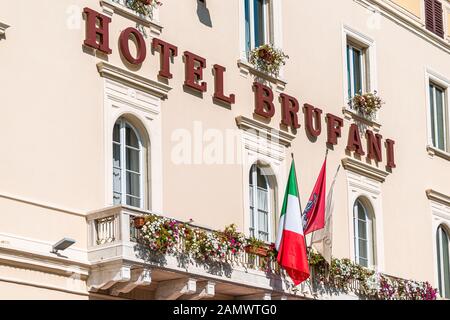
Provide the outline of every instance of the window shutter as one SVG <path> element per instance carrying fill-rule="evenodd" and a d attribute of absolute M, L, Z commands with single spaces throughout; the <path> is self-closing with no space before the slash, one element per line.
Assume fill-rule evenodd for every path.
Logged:
<path fill-rule="evenodd" d="M 434 26 L 435 30 L 434 32 L 439 36 L 443 38 L 444 36 L 444 31 L 443 12 L 443 7 L 441 2 L 434 0 Z"/>
<path fill-rule="evenodd" d="M 432 32 L 436 31 L 435 30 L 434 25 L 434 0 L 425 0 L 425 17 L 426 29 Z"/>
<path fill-rule="evenodd" d="M 444 36 L 444 30 L 443 11 L 443 7 L 441 2 L 436 0 L 425 0 L 425 21 L 426 29 L 430 31 L 443 38 Z"/>

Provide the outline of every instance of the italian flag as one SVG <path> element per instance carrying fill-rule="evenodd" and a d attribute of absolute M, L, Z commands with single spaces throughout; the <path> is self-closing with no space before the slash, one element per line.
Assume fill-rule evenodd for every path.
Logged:
<path fill-rule="evenodd" d="M 308 263 L 306 247 L 302 223 L 302 213 L 300 207 L 300 202 L 296 176 L 294 161 L 292 161 L 290 172 L 285 194 L 284 201 L 280 218 L 278 234 L 276 245 L 278 252 L 277 262 L 283 267 L 291 278 L 296 286 L 308 279 L 310 275 Z"/>

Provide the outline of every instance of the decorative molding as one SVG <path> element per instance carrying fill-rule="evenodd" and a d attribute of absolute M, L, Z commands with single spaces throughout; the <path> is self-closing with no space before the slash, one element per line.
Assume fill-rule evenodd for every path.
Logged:
<path fill-rule="evenodd" d="M 149 28 L 151 33 L 157 36 L 161 35 L 163 28 L 158 21 L 141 16 L 132 10 L 128 8 L 123 4 L 109 0 L 101 0 L 100 3 L 103 9 L 103 12 L 111 17 L 115 13 L 120 15 L 133 21 L 137 24 Z"/>
<path fill-rule="evenodd" d="M 425 40 L 448 53 L 450 53 L 450 42 L 447 40 L 439 37 L 426 29 L 424 24 L 422 20 L 411 17 L 411 15 L 404 12 L 393 6 L 391 1 L 383 0 L 355 0 L 355 1 L 368 9 L 373 12 L 380 12 L 384 16 L 402 26 L 415 34 Z"/>
<path fill-rule="evenodd" d="M 266 137 L 269 141 L 278 143 L 288 148 L 296 137 L 292 134 L 275 129 L 267 125 L 253 119 L 243 116 L 239 116 L 236 118 L 236 122 L 239 128 L 245 130 L 252 130 L 258 134 L 258 136 L 262 136 Z"/>
<path fill-rule="evenodd" d="M 156 81 L 151 80 L 124 69 L 120 68 L 108 63 L 104 62 L 99 62 L 97 66 L 98 71 L 102 77 L 114 80 L 127 85 L 144 91 L 148 93 L 156 96 L 161 99 L 165 99 L 168 97 L 168 93 L 172 88 Z"/>
<path fill-rule="evenodd" d="M 155 293 L 155 300 L 175 300 L 179 298 L 184 295 L 189 295 L 196 294 L 197 290 L 197 280 L 192 278 L 188 278 L 184 279 L 172 280 L 161 282 L 158 287 Z"/>
<path fill-rule="evenodd" d="M 382 170 L 360 161 L 350 158 L 342 158 L 342 164 L 345 170 L 351 171 L 359 174 L 373 179 L 379 182 L 384 182 L 389 174 L 387 171 Z"/>
<path fill-rule="evenodd" d="M 450 153 L 447 152 L 434 147 L 429 145 L 428 147 L 427 145 L 427 151 L 429 155 L 434 157 L 435 156 L 442 158 L 448 161 L 450 161 Z"/>
<path fill-rule="evenodd" d="M 248 62 L 244 60 L 240 59 L 241 60 L 238 60 L 237 64 L 240 70 L 240 74 L 245 78 L 247 78 L 249 74 L 251 74 L 255 76 L 256 80 L 258 80 L 261 82 L 268 82 L 276 85 L 276 89 L 280 92 L 284 91 L 285 88 L 287 84 L 287 81 L 278 77 L 276 77 L 261 71 L 256 68 L 251 64 Z"/>
<path fill-rule="evenodd" d="M 450 207 L 450 196 L 444 194 L 436 191 L 432 189 L 428 189 L 427 191 L 426 189 L 426 194 L 429 200 L 435 201 Z"/>
<path fill-rule="evenodd" d="M 0 39 L 4 38 L 6 34 L 6 28 L 7 30 L 10 26 L 6 24 L 0 22 Z"/>

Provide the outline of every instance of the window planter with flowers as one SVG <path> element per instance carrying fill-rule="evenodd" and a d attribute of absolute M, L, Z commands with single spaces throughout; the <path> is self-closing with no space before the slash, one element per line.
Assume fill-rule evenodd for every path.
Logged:
<path fill-rule="evenodd" d="M 237 231 L 236 225 L 230 225 L 222 231 L 213 231 L 199 228 L 171 219 L 154 215 L 147 215 L 142 227 L 140 219 L 135 219 L 133 223 L 139 227 L 137 241 L 155 254 L 166 255 L 181 255 L 190 256 L 199 263 L 218 262 L 232 264 L 232 260 L 247 254 L 254 257 L 258 256 L 261 262 L 260 269 L 265 272 L 279 275 L 279 268 L 276 264 L 277 252 L 273 244 L 269 246 L 261 241 L 254 239 L 245 239 L 244 235 Z M 318 254 L 311 250 L 308 255 L 312 277 L 309 281 L 317 292 L 323 291 L 344 292 L 352 291 L 367 299 L 392 300 L 437 300 L 437 291 L 427 282 L 418 282 L 391 277 L 360 266 L 347 259 L 332 259 L 331 266 Z M 354 283 L 358 284 L 356 289 Z"/>
<path fill-rule="evenodd" d="M 153 18 L 153 13 L 154 9 L 155 9 L 162 5 L 162 2 L 158 0 L 125 0 L 125 6 L 134 11 L 138 14 L 144 17 L 147 17 L 151 19 Z"/>
<path fill-rule="evenodd" d="M 269 44 L 265 44 L 250 51 L 249 56 L 249 62 L 258 70 L 274 77 L 278 77 L 281 67 L 285 65 L 288 58 L 289 60 L 289 56 L 285 54 L 282 50 L 275 47 Z"/>
<path fill-rule="evenodd" d="M 352 109 L 356 111 L 359 115 L 369 120 L 375 120 L 377 112 L 381 108 L 384 103 L 382 99 L 378 96 L 377 91 L 372 92 L 374 93 L 357 94 L 351 99 L 349 103 Z"/>

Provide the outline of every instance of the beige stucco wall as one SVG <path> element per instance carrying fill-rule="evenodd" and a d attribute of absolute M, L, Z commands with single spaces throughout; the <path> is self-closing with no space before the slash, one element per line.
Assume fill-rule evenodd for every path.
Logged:
<path fill-rule="evenodd" d="M 53 243 L 64 236 L 74 237 L 80 250 L 86 250 L 87 230 L 83 213 L 107 206 L 104 166 L 110 155 L 103 152 L 103 81 L 95 66 L 101 59 L 83 51 L 84 22 L 77 28 L 67 28 L 71 5 L 81 11 L 84 5 L 101 12 L 98 1 L 41 0 L 37 1 L 18 0 L 11 3 L 0 2 L 0 20 L 10 25 L 5 39 L 0 41 L 0 104 L 3 122 L 0 128 L 0 144 L 3 150 L 0 165 L 0 194 L 8 194 L 10 199 L 0 199 L 2 218 L 0 232 Z M 434 264 L 432 252 L 434 237 L 431 233 L 431 209 L 424 190 L 432 188 L 448 195 L 450 191 L 448 161 L 426 154 L 427 137 L 425 68 L 429 67 L 450 78 L 450 64 L 447 53 L 388 19 L 382 18 L 378 29 L 367 23 L 372 14 L 367 9 L 351 0 L 328 1 L 282 0 L 283 49 L 290 57 L 283 76 L 288 82 L 285 92 L 298 98 L 301 104 L 308 102 L 341 117 L 344 98 L 343 88 L 342 25 L 347 25 L 374 39 L 376 43 L 378 91 L 386 102 L 380 114 L 381 134 L 396 141 L 396 167 L 382 186 L 383 217 L 384 247 L 385 272 L 397 276 L 434 282 Z M 237 1 L 206 1 L 213 27 L 204 26 L 197 17 L 195 1 L 165 0 L 159 17 L 163 28 L 162 39 L 178 46 L 180 53 L 171 67 L 174 78 L 168 82 L 173 89 L 162 105 L 163 214 L 184 220 L 191 218 L 202 225 L 218 230 L 233 222 L 244 229 L 243 178 L 241 165 L 176 165 L 171 160 L 172 132 L 181 128 L 192 130 L 195 121 L 201 121 L 204 129 L 236 129 L 235 117 L 242 115 L 253 117 L 252 77 L 242 78 L 236 64 L 240 52 Z M 325 124 L 323 120 L 324 131 L 315 143 L 309 142 L 303 128 L 299 129 L 291 149 L 295 155 L 302 201 L 306 202 L 323 160 L 326 139 Z M 346 175 L 342 171 L 335 190 L 334 253 L 337 257 L 350 257 L 349 216 Z M 184 70 L 181 55 L 186 49 L 206 58 L 208 66 L 204 77 L 210 87 L 202 99 L 183 90 Z M 237 102 L 230 111 L 212 102 L 213 78 L 210 68 L 215 62 L 228 68 L 225 76 L 226 90 L 236 94 Z M 112 54 L 107 58 L 107 62 L 122 68 L 126 68 L 118 52 L 117 39 L 122 29 L 136 24 L 115 14 L 110 28 Z M 329 155 L 328 182 L 332 179 L 335 169 L 344 156 L 349 125 L 347 121 L 339 144 Z M 136 73 L 155 80 L 159 68 L 158 57 L 149 53 L 146 61 Z M 419 1 L 396 1 L 416 15 L 420 12 Z M 15 197 L 58 207 L 59 211 L 15 201 Z M 277 112 L 270 125 L 278 130 L 282 111 L 277 103 Z M 21 288 L 14 284 L 2 284 L 0 288 L 7 288 L 20 297 Z M 34 289 L 22 297 L 49 294 L 39 289 Z M 79 213 L 74 215 L 61 210 Z"/>

